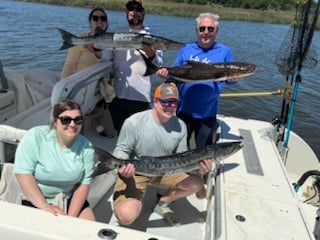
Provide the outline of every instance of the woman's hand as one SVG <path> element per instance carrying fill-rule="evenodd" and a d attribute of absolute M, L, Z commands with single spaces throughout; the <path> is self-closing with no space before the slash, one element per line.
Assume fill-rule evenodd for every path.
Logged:
<path fill-rule="evenodd" d="M 45 198 L 42 193 L 38 187 L 35 179 L 33 175 L 29 174 L 15 174 L 16 178 L 22 190 L 28 201 L 29 201 L 36 207 L 40 209 L 44 210 L 53 214 L 56 215 L 60 214 L 61 215 L 65 215 L 65 213 L 62 209 L 57 206 L 52 205 L 48 204 Z"/>
<path fill-rule="evenodd" d="M 46 203 L 42 206 L 38 208 L 41 209 L 45 211 L 49 212 L 55 215 L 55 216 L 60 215 L 66 215 L 66 214 L 60 207 L 56 205 L 51 205 Z"/>

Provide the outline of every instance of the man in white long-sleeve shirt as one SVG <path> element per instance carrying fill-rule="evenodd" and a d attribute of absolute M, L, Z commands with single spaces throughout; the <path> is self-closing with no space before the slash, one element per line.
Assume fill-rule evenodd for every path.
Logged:
<path fill-rule="evenodd" d="M 133 114 L 150 108 L 151 81 L 150 76 L 143 76 L 146 70 L 146 65 L 141 55 L 144 54 L 156 65 L 160 66 L 162 63 L 162 51 L 157 50 L 152 47 L 147 45 L 143 45 L 142 49 L 136 50 L 129 49 L 127 50 L 118 50 L 114 51 L 114 73 L 116 97 L 110 104 L 110 109 L 115 128 L 119 132 L 124 120 Z M 121 32 L 150 33 L 150 29 L 144 26 L 143 23 L 145 11 L 141 1 L 135 0 L 131 0 L 126 5 L 126 13 L 128 22 L 128 26 L 116 29 L 116 32 Z"/>

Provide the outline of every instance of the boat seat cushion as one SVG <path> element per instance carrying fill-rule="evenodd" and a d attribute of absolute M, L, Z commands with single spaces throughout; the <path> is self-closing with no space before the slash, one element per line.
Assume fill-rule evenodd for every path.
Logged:
<path fill-rule="evenodd" d="M 16 72 L 12 70 L 5 70 L 6 77 L 8 80 L 9 89 L 11 89 L 15 92 L 16 102 L 17 106 L 16 107 L 18 113 L 23 111 L 27 109 L 36 104 L 42 100 L 51 96 L 51 92 L 55 83 L 59 80 L 60 76 L 58 72 L 50 70 L 44 69 L 33 69 L 22 72 Z"/>

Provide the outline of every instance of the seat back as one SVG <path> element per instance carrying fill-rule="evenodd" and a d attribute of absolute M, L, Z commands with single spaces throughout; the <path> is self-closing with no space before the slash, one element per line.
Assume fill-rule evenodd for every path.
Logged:
<path fill-rule="evenodd" d="M 78 102 L 81 106 L 82 111 L 84 115 L 88 115 L 93 110 L 96 105 L 103 97 L 100 92 L 100 87 L 99 85 L 102 79 L 110 74 L 112 70 L 112 62 L 101 62 L 72 75 L 64 79 L 61 79 L 53 88 L 51 98 L 51 106 L 53 106 L 57 103 L 62 99 L 72 99 Z"/>

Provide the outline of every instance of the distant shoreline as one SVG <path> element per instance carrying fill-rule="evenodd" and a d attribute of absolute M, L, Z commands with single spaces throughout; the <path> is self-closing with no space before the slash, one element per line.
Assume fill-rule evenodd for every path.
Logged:
<path fill-rule="evenodd" d="M 153 14 L 184 17 L 194 18 L 201 12 L 213 12 L 220 15 L 222 20 L 257 22 L 267 23 L 284 24 L 291 24 L 294 20 L 294 12 L 284 11 L 266 10 L 268 11 L 242 9 L 238 8 L 226 8 L 220 5 L 211 4 L 205 5 L 200 5 L 180 3 L 176 3 L 160 0 L 144 0 L 144 6 L 148 14 Z M 91 8 L 95 6 L 99 6 L 105 8 L 106 10 L 119 11 L 124 10 L 124 7 L 127 0 L 93 0 L 89 1 L 83 0 L 19 0 L 17 1 L 40 3 L 68 6 L 74 6 L 87 8 Z"/>

